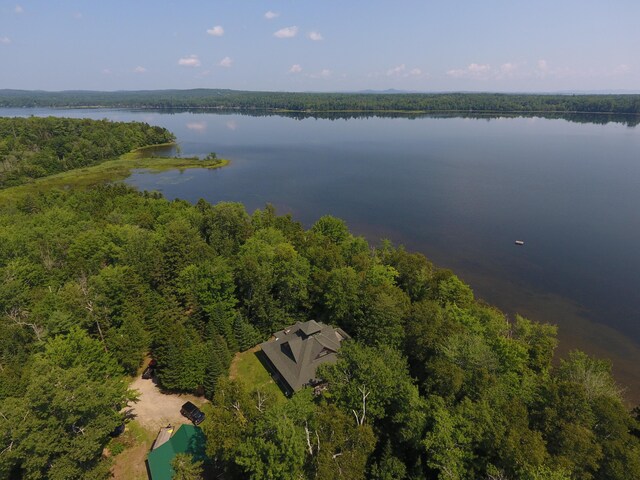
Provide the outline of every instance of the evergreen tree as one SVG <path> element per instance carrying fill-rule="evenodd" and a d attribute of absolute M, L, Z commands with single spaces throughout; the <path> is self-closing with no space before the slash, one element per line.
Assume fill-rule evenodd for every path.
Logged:
<path fill-rule="evenodd" d="M 216 335 L 221 335 L 225 340 L 230 351 L 238 351 L 238 344 L 234 332 L 234 322 L 237 315 L 233 309 L 226 308 L 224 304 L 220 303 L 216 303 L 212 305 L 209 305 L 205 308 L 206 312 L 209 317 L 209 321 L 207 331 L 208 337 L 211 338 Z"/>
<path fill-rule="evenodd" d="M 219 359 L 225 370 L 229 367 L 231 363 L 232 357 L 224 337 L 220 335 L 215 335 L 212 340 L 212 349 L 215 354 Z"/>
<path fill-rule="evenodd" d="M 203 384 L 205 395 L 208 399 L 212 399 L 214 394 L 215 393 L 219 378 L 224 374 L 226 370 L 215 351 L 211 341 L 208 346 L 207 352 L 205 376 Z"/>
<path fill-rule="evenodd" d="M 203 383 L 206 398 L 212 399 L 218 381 L 221 376 L 226 376 L 231 362 L 231 355 L 224 339 L 221 335 L 216 335 L 213 339 L 208 342 L 206 352 L 206 360 L 205 375 Z"/>
<path fill-rule="evenodd" d="M 244 351 L 254 346 L 260 342 L 260 335 L 254 327 L 245 320 L 243 316 L 238 314 L 234 323 L 234 334 L 239 347 L 240 351 Z"/>

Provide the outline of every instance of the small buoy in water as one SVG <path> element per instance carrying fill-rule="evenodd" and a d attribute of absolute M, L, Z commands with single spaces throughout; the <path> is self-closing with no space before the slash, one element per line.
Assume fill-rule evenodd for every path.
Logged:
<path fill-rule="evenodd" d="M 520 240 L 516 240 L 515 243 L 515 244 L 519 246 L 523 246 L 524 245 L 524 241 Z"/>

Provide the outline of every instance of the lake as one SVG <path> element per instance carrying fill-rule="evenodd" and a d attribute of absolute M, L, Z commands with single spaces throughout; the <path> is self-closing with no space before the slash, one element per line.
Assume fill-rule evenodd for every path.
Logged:
<path fill-rule="evenodd" d="M 205 155 L 212 151 L 232 162 L 221 170 L 193 170 L 158 173 L 137 172 L 126 181 L 142 189 L 161 191 L 167 198 L 243 202 L 250 212 L 271 202 L 279 213 L 291 213 L 307 227 L 325 213 L 345 219 L 353 233 L 366 236 L 374 245 L 383 237 L 422 253 L 439 266 L 450 268 L 471 285 L 477 295 L 513 316 L 516 312 L 535 320 L 554 323 L 560 327 L 561 353 L 576 347 L 613 359 L 616 377 L 629 386 L 628 398 L 640 402 L 640 237 L 640 127 L 616 122 L 602 123 L 606 118 L 477 117 L 389 116 L 315 118 L 311 116 L 245 115 L 237 113 L 168 112 L 111 110 L 0 109 L 0 115 L 50 115 L 144 121 L 168 128 L 177 135 L 181 156 Z M 524 240 L 525 246 L 515 246 L 515 240 Z"/>

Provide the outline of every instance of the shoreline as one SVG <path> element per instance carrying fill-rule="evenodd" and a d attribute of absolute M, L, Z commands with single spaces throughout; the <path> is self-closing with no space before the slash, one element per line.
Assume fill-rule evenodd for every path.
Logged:
<path fill-rule="evenodd" d="M 135 170 L 145 170 L 151 172 L 159 172 L 171 170 L 177 170 L 181 171 L 194 168 L 215 169 L 225 167 L 230 163 L 227 159 L 205 160 L 194 157 L 183 158 L 173 157 L 143 156 L 145 151 L 177 145 L 176 141 L 167 143 L 140 147 L 111 160 L 92 166 L 75 169 L 36 179 L 29 183 L 5 188 L 0 190 L 0 206 L 9 204 L 30 195 L 37 194 L 52 189 L 86 188 L 96 185 L 126 180 Z"/>

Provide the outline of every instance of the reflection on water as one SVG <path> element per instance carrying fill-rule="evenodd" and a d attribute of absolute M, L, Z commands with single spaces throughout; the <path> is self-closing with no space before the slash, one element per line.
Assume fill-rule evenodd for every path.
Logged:
<path fill-rule="evenodd" d="M 307 226 L 326 213 L 346 219 L 351 229 L 376 243 L 382 236 L 424 253 L 438 265 L 452 268 L 471 284 L 478 295 L 513 315 L 517 311 L 534 319 L 559 324 L 563 351 L 574 346 L 614 358 L 617 376 L 631 386 L 630 397 L 640 402 L 640 296 L 635 292 L 640 282 L 640 153 L 640 130 L 637 117 L 588 116 L 552 117 L 529 116 L 337 115 L 247 115 L 236 112 L 80 111 L 40 110 L 35 113 L 144 121 L 166 127 L 177 135 L 182 156 L 203 156 L 213 152 L 233 162 L 221 170 L 191 170 L 187 172 L 137 173 L 128 180 L 142 189 L 162 191 L 168 198 L 243 202 L 250 211 L 272 202 L 281 213 L 290 212 Z M 525 240 L 525 247 L 515 247 L 515 239 Z"/>
<path fill-rule="evenodd" d="M 592 114 L 580 113 L 569 114 L 565 113 L 493 113 L 459 112 L 426 113 L 416 112 L 383 112 L 379 111 L 361 112 L 299 112 L 266 110 L 262 111 L 253 110 L 245 111 L 222 109 L 208 110 L 210 109 L 145 109 L 144 112 L 154 112 L 169 115 L 175 115 L 190 113 L 195 115 L 208 114 L 235 116 L 266 117 L 285 117 L 300 120 L 311 119 L 342 120 L 376 118 L 396 118 L 413 119 L 436 118 L 465 118 L 481 120 L 492 120 L 504 118 L 530 118 L 561 119 L 571 122 L 589 124 L 600 124 L 617 123 L 631 127 L 637 126 L 640 122 L 640 116 L 631 114 L 620 114 L 596 113 Z M 203 122 L 190 122 L 186 127 L 195 130 L 204 130 L 207 125 Z M 237 122 L 233 121 L 228 122 L 229 129 L 237 126 Z"/>

